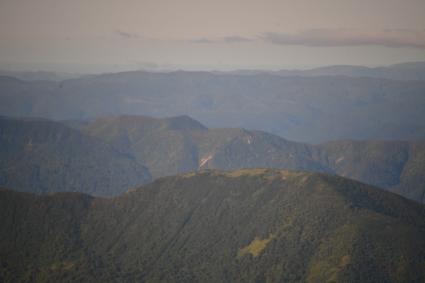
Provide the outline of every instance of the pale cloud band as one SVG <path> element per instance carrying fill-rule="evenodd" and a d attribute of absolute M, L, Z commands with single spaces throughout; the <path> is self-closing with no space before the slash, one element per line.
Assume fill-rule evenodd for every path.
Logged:
<path fill-rule="evenodd" d="M 116 30 L 115 33 L 117 35 L 120 37 L 127 39 L 134 39 L 142 37 L 139 34 L 135 33 L 128 32 L 121 30 Z"/>
<path fill-rule="evenodd" d="M 188 40 L 188 42 L 195 43 L 207 44 L 216 43 L 229 43 L 227 44 L 238 43 L 251 42 L 256 40 L 258 39 L 252 38 L 243 37 L 241 36 L 235 35 L 233 36 L 229 36 L 218 38 L 213 38 L 215 39 L 209 38 L 203 38 Z"/>
<path fill-rule="evenodd" d="M 391 30 L 369 31 L 365 31 L 350 29 L 312 29 L 293 34 L 277 33 L 265 33 L 259 36 L 263 41 L 280 45 L 299 45 L 317 47 L 357 46 L 364 46 L 369 45 L 382 46 L 396 48 L 405 47 L 425 49 L 425 30 Z"/>
<path fill-rule="evenodd" d="M 418 30 L 400 29 L 368 31 L 352 29 L 311 29 L 293 33 L 288 33 L 266 32 L 254 37 L 245 37 L 237 35 L 231 35 L 223 37 L 210 38 L 206 37 L 189 39 L 184 39 L 148 38 L 136 33 L 128 32 L 116 29 L 115 34 L 124 39 L 143 39 L 147 40 L 183 42 L 198 44 L 231 44 L 257 42 L 263 42 L 278 45 L 296 45 L 314 47 L 335 47 L 358 46 L 382 46 L 392 48 L 408 48 L 425 49 L 425 30 Z"/>

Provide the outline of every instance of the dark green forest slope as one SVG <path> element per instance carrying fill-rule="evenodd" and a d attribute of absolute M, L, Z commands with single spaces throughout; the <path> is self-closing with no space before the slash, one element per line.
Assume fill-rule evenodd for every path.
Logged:
<path fill-rule="evenodd" d="M 6 282 L 314 282 L 425 282 L 425 207 L 391 193 L 340 177 L 315 173 L 305 173 L 266 169 L 247 169 L 232 172 L 210 171 L 163 178 L 143 187 L 132 190 L 114 199 L 100 199 L 77 193 L 59 193 L 41 196 L 4 190 L 0 191 L 0 280 Z"/>
<path fill-rule="evenodd" d="M 78 191 L 90 194 L 106 196 L 115 195 L 125 191 L 130 187 L 145 183 L 150 180 L 150 175 L 147 169 L 135 161 L 132 157 L 119 152 L 111 146 L 101 141 L 82 134 L 78 131 L 52 121 L 37 119 L 19 119 L 0 117 L 0 186 L 8 187 L 23 191 L 40 193 L 55 191 Z"/>

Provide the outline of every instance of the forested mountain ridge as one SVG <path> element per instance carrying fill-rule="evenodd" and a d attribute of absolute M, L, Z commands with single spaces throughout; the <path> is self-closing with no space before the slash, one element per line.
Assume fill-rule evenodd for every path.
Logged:
<path fill-rule="evenodd" d="M 425 250 L 425 207 L 388 192 L 340 177 L 321 174 L 267 169 L 247 169 L 229 172 L 210 170 L 178 176 L 166 177 L 112 199 L 99 199 L 76 193 L 60 193 L 38 196 L 4 190 L 0 191 L 0 235 L 2 239 L 0 249 L 2 261 L 0 276 L 3 282 L 29 281 L 38 282 L 118 282 L 303 282 L 421 282 L 425 280 L 424 266 Z"/>
<path fill-rule="evenodd" d="M 0 185 L 23 191 L 38 193 L 61 191 L 77 191 L 97 195 L 107 196 L 116 195 L 125 191 L 130 187 L 142 184 L 150 181 L 151 177 L 147 168 L 137 162 L 131 157 L 120 152 L 111 146 L 97 139 L 87 136 L 76 130 L 59 123 L 42 119 L 20 119 L 0 117 Z"/>
<path fill-rule="evenodd" d="M 289 169 L 331 173 L 354 179 L 396 192 L 420 202 L 424 202 L 425 186 L 425 142 L 391 141 L 336 141 L 315 145 L 293 142 L 265 132 L 233 128 L 225 129 L 216 128 L 208 129 L 196 121 L 185 116 L 165 119 L 154 119 L 143 116 L 115 116 L 93 120 L 79 127 L 84 133 L 94 136 L 135 157 L 138 162 L 147 166 L 154 178 L 208 168 L 230 170 L 243 168 L 264 167 Z"/>
<path fill-rule="evenodd" d="M 0 185 L 30 192 L 69 191 L 78 191 L 98 195 L 110 196 L 117 195 L 130 188 L 146 182 L 154 178 L 207 169 L 236 170 L 234 169 L 263 167 L 332 173 L 357 180 L 399 193 L 404 196 L 420 202 L 424 202 L 425 188 L 425 144 L 421 142 L 393 141 L 337 141 L 316 145 L 294 142 L 260 131 L 253 131 L 237 128 L 208 128 L 187 116 L 182 116 L 160 119 L 143 116 L 127 116 L 106 117 L 84 122 L 75 121 L 59 123 L 46 120 L 4 118 L 0 119 L 0 140 L 2 144 L 1 150 Z"/>

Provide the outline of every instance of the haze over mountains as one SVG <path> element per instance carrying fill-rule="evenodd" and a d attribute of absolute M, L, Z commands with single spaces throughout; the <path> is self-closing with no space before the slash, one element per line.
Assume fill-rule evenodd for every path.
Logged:
<path fill-rule="evenodd" d="M 53 1 L 0 0 L 0 283 L 404 283 L 425 283 L 425 0 L 337 0 L 212 0 L 116 1 L 94 0 Z"/>
<path fill-rule="evenodd" d="M 387 192 L 336 176 L 265 169 L 229 172 L 213 171 L 165 178 L 112 199 L 99 199 L 76 193 L 63 193 L 41 196 L 4 190 L 0 190 L 0 256 L 3 260 L 0 266 L 0 279 L 4 282 L 30 281 L 35 282 L 259 282 L 423 282 L 425 278 L 425 207 Z"/>
<path fill-rule="evenodd" d="M 306 76 L 295 75 L 287 76 L 266 73 L 242 74 L 179 71 L 166 73 L 152 73 L 140 71 L 87 76 L 61 82 L 48 82 L 44 81 L 26 82 L 6 77 L 0 78 L 0 114 L 16 116 L 35 116 L 59 120 L 68 119 L 85 119 L 111 115 L 133 114 L 160 117 L 187 115 L 193 117 L 209 127 L 239 127 L 266 131 L 292 140 L 315 143 L 338 139 L 369 139 L 416 140 L 425 138 L 425 97 L 425 80 L 408 81 L 387 79 L 384 71 L 374 70 L 381 75 L 367 77 L 368 71 L 358 77 L 341 76 L 328 69 L 325 74 L 311 77 L 308 73 L 320 73 L 324 71 L 306 71 Z M 413 69 L 412 73 L 419 74 L 423 64 L 417 63 L 387 68 L 408 78 L 419 79 L 408 73 Z"/>
<path fill-rule="evenodd" d="M 39 80 L 22 80 L 8 76 L 0 76 L 0 121 L 0 282 L 318 282 L 425 282 L 425 82 L 422 63 L 410 63 L 381 68 L 334 66 L 304 71 L 256 72 L 192 72 L 180 71 L 164 73 L 140 71 L 85 76 L 61 81 Z"/>
<path fill-rule="evenodd" d="M 25 81 L 62 81 L 68 79 L 76 78 L 80 76 L 82 76 L 81 75 L 70 73 L 57 72 L 47 71 L 12 71 L 0 70 L 0 76 L 10 77 L 18 79 Z"/>
<path fill-rule="evenodd" d="M 394 80 L 404 80 L 408 81 L 415 80 L 425 80 L 425 62 L 410 62 L 406 63 L 402 63 L 383 67 L 375 67 L 373 68 L 361 66 L 340 65 L 338 66 L 328 66 L 307 70 L 298 71 L 284 70 L 275 73 L 286 76 L 292 76 L 296 75 L 301 76 L 337 76 L 360 77 L 365 77 L 380 78 Z"/>
<path fill-rule="evenodd" d="M 370 77 L 394 80 L 425 80 L 425 61 L 423 62 L 409 62 L 396 64 L 388 66 L 376 67 L 370 67 L 355 65 L 333 65 L 302 70 L 296 70 L 284 69 L 276 71 L 271 71 L 263 69 L 252 69 L 229 71 L 213 71 L 213 73 L 224 74 L 228 73 L 233 74 L 254 74 L 267 73 L 285 76 L 337 76 L 360 77 Z M 0 75 L 11 77 L 26 81 L 61 81 L 86 76 L 83 74 L 65 73 L 61 72 L 43 71 L 12 71 L 0 70 Z M 173 72 L 179 70 L 178 68 L 158 70 L 152 69 L 145 69 L 143 71 L 159 73 Z"/>

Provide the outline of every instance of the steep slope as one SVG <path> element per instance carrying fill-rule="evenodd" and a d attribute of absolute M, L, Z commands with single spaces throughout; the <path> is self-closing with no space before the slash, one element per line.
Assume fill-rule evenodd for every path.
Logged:
<path fill-rule="evenodd" d="M 200 168 L 212 168 L 228 170 L 243 168 L 264 167 L 294 169 L 299 170 L 326 171 L 328 169 L 312 158 L 316 149 L 306 144 L 289 141 L 274 135 L 259 131 L 250 131 L 243 129 L 210 129 L 205 135 L 193 135 L 193 140 L 199 145 L 200 159 Z"/>
<path fill-rule="evenodd" d="M 100 118 L 89 123 L 83 128 L 83 132 L 102 140 L 112 145 L 121 151 L 132 155 L 138 162 L 147 166 L 153 177 L 158 177 L 192 171 L 198 169 L 198 152 L 190 137 L 189 132 L 194 131 L 205 132 L 206 128 L 198 122 L 186 116 L 181 116 L 167 119 L 158 119 L 142 116 L 120 116 L 118 117 Z"/>
<path fill-rule="evenodd" d="M 30 116 L 29 114 L 33 112 L 35 105 L 46 98 L 52 90 L 58 87 L 58 84 L 54 82 L 26 82 L 12 77 L 4 76 L 0 76 L 0 115 L 15 116 Z"/>
<path fill-rule="evenodd" d="M 50 196 L 38 196 L 0 190 L 1 279 L 5 282 L 14 282 L 27 279 L 46 282 L 255 282 L 424 282 L 425 275 L 425 207 L 390 193 L 336 176 L 265 169 L 252 169 L 230 172 L 211 171 L 164 178 L 113 199 L 97 199 L 78 194 L 57 194 Z"/>
<path fill-rule="evenodd" d="M 93 198 L 79 193 L 65 193 L 38 196 L 27 193 L 7 191 L 0 188 L 0 213 L 2 218 L 0 228 L 1 239 L 0 244 L 1 261 L 0 282 L 44 282 L 48 281 L 53 282 L 67 282 L 72 281 L 72 277 L 58 279 L 57 274 L 62 274 L 75 266 L 73 262 L 77 259 L 83 262 L 88 256 L 85 251 L 80 238 L 81 220 L 87 213 Z M 84 275 L 87 282 L 88 276 Z"/>
<path fill-rule="evenodd" d="M 329 168 L 336 174 L 358 180 L 396 192 L 404 196 L 420 202 L 425 202 L 425 142 L 385 141 L 334 141 L 318 146 L 321 156 L 316 158 L 325 166 Z"/>
<path fill-rule="evenodd" d="M 44 117 L 54 119 L 84 119 L 110 115 L 146 115 L 156 117 L 190 115 L 210 127 L 240 127 L 265 131 L 285 137 L 291 140 L 315 143 L 338 139 L 423 139 L 425 135 L 425 95 L 425 81 L 401 81 L 373 78 L 356 78 L 344 76 L 317 76 L 313 77 L 287 76 L 263 73 L 246 75 L 220 74 L 205 72 L 187 72 L 153 73 L 139 71 L 88 76 L 58 83 L 22 82 L 11 85 L 0 78 L 0 114 Z"/>
<path fill-rule="evenodd" d="M 143 184 L 151 179 L 148 170 L 130 157 L 119 152 L 105 143 L 84 135 L 78 131 L 55 122 L 37 119 L 15 119 L 2 117 L 0 121 L 0 185 L 10 187 L 18 190 L 37 193 L 59 191 L 78 191 L 96 195 L 109 196 L 118 194 L 133 186 Z"/>

